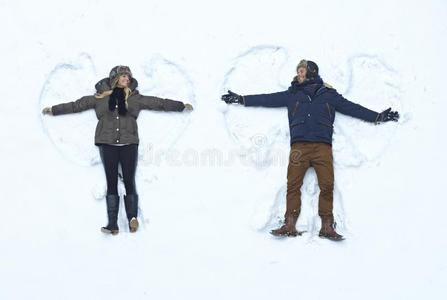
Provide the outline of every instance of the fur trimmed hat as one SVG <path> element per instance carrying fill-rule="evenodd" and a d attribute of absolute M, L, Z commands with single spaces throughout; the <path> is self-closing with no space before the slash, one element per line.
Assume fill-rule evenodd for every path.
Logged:
<path fill-rule="evenodd" d="M 109 76 L 110 85 L 112 89 L 117 85 L 119 78 L 119 76 L 124 74 L 128 75 L 130 80 L 133 78 L 130 68 L 128 66 L 124 66 L 120 65 L 118 66 L 116 66 L 110 71 Z"/>
<path fill-rule="evenodd" d="M 308 79 L 312 79 L 318 76 L 319 74 L 319 70 L 318 66 L 315 62 L 308 60 L 303 60 L 305 59 L 301 60 L 297 66 L 296 70 L 298 71 L 298 69 L 302 67 L 306 69 L 307 70 L 306 74 L 306 78 Z"/>

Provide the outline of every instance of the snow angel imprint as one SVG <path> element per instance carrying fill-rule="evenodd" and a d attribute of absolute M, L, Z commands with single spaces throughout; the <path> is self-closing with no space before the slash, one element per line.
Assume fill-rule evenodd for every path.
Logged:
<path fill-rule="evenodd" d="M 138 156 L 138 148 L 139 142 L 137 120 L 140 111 L 144 109 L 162 111 L 173 111 L 180 112 L 193 110 L 192 105 L 178 101 L 142 95 L 137 91 L 138 83 L 132 75 L 130 68 L 126 66 L 116 66 L 110 72 L 109 76 L 101 80 L 95 85 L 96 95 L 82 97 L 75 101 L 44 108 L 42 114 L 56 116 L 65 114 L 76 113 L 94 108 L 98 121 L 95 133 L 95 144 L 99 149 L 101 160 L 104 166 L 107 184 L 106 200 L 108 219 L 108 225 L 101 228 L 102 232 L 116 235 L 119 231 L 117 223 L 119 205 L 118 184 L 118 166 L 121 165 L 126 193 L 124 198 L 130 233 L 137 231 L 139 225 L 137 217 L 138 211 L 138 196 L 135 183 L 135 178 Z"/>

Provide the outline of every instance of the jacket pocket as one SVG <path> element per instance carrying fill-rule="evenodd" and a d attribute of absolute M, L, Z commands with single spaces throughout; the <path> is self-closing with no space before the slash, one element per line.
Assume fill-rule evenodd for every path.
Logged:
<path fill-rule="evenodd" d="M 329 103 L 326 102 L 327 110 L 328 108 L 329 117 L 332 121 L 332 115 Z"/>
<path fill-rule="evenodd" d="M 332 141 L 333 129 L 333 125 L 330 123 L 326 121 L 317 120 L 317 127 L 315 133 L 316 136 L 325 140 L 329 142 Z"/>
<path fill-rule="evenodd" d="M 138 137 L 138 126 L 137 122 L 134 122 L 133 127 L 133 134 Z"/>
<path fill-rule="evenodd" d="M 299 101 L 297 101 L 293 112 L 292 115 L 293 117 L 295 115 L 298 109 L 299 105 Z"/>
<path fill-rule="evenodd" d="M 135 119 L 133 118 L 129 118 L 128 123 L 129 121 L 128 126 L 128 128 L 127 129 L 130 134 L 135 135 L 137 134 L 137 123 Z"/>
<path fill-rule="evenodd" d="M 306 129 L 304 123 L 305 125 L 305 120 L 301 120 L 293 122 L 290 125 L 290 133 L 291 139 L 302 137 L 304 137 L 306 133 Z"/>
<path fill-rule="evenodd" d="M 305 122 L 305 120 L 298 120 L 296 121 L 292 121 L 291 125 L 290 123 L 290 128 L 300 125 L 304 124 Z"/>
<path fill-rule="evenodd" d="M 99 137 L 101 134 L 103 127 L 103 120 L 102 118 L 98 121 L 95 132 L 95 137 Z"/>
<path fill-rule="evenodd" d="M 333 124 L 328 123 L 323 121 L 318 121 L 317 123 L 324 126 L 328 127 L 332 129 L 333 128 Z"/>

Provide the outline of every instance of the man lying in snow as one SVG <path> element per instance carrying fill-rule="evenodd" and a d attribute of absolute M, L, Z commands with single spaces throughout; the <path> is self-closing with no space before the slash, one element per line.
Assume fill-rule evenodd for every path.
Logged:
<path fill-rule="evenodd" d="M 334 178 L 332 146 L 333 125 L 336 111 L 354 117 L 377 124 L 382 122 L 399 120 L 399 114 L 390 108 L 380 113 L 368 109 L 358 104 L 348 101 L 329 85 L 325 84 L 319 75 L 319 70 L 316 63 L 308 60 L 301 60 L 297 67 L 297 74 L 294 78 L 288 90 L 276 93 L 242 96 L 230 91 L 221 97 L 227 104 L 236 103 L 248 106 L 277 107 L 287 107 L 291 142 L 291 148 L 287 176 L 287 201 L 284 226 L 270 232 L 276 236 L 296 236 L 302 234 L 296 230 L 296 223 L 300 213 L 301 205 L 301 188 L 306 171 L 310 166 L 315 169 L 320 190 L 319 201 L 319 212 L 322 222 L 321 229 L 319 233 L 320 237 L 336 241 L 343 240 L 343 237 L 336 232 L 333 214 L 333 200 Z"/>

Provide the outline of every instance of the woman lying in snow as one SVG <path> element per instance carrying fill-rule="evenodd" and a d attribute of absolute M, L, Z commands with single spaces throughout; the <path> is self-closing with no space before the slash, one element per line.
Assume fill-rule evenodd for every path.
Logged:
<path fill-rule="evenodd" d="M 118 234 L 119 230 L 117 223 L 119 204 L 119 198 L 117 186 L 118 182 L 118 165 L 121 165 L 126 193 L 124 197 L 126 213 L 129 224 L 129 230 L 133 232 L 137 231 L 139 224 L 137 219 L 138 209 L 138 197 L 135 184 L 135 177 L 138 155 L 138 129 L 136 119 L 142 109 L 165 111 L 193 111 L 192 105 L 172 100 L 142 95 L 137 91 L 138 83 L 127 66 L 116 66 L 111 71 L 108 78 L 101 79 L 95 86 L 97 91 L 94 96 L 85 96 L 75 101 L 44 108 L 42 113 L 55 116 L 65 114 L 81 112 L 90 109 L 95 109 L 98 121 L 95 133 L 95 143 L 99 148 L 101 159 L 104 166 L 107 183 L 107 193 L 106 198 L 108 218 L 108 225 L 100 229 L 105 233 Z"/>
<path fill-rule="evenodd" d="M 283 226 L 270 232 L 276 236 L 296 236 L 302 234 L 296 230 L 296 223 L 300 213 L 301 205 L 301 188 L 306 171 L 310 166 L 315 169 L 320 190 L 319 201 L 319 214 L 323 223 L 318 236 L 332 240 L 339 241 L 344 238 L 336 232 L 333 214 L 333 200 L 334 178 L 332 146 L 333 125 L 336 111 L 369 122 L 379 123 L 389 121 L 396 121 L 400 118 L 398 112 L 393 112 L 390 108 L 380 113 L 368 109 L 358 104 L 349 101 L 341 96 L 335 89 L 324 83 L 320 76 L 317 64 L 311 61 L 301 60 L 297 67 L 297 74 L 294 78 L 288 90 L 275 93 L 244 96 L 229 91 L 221 97 L 227 104 L 236 103 L 248 106 L 279 107 L 287 107 L 291 142 L 291 148 L 287 176 L 287 188 L 285 221 Z"/>

